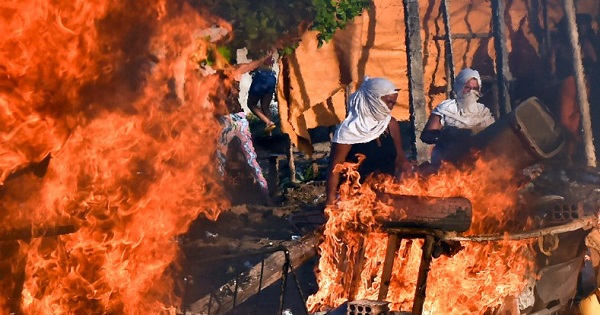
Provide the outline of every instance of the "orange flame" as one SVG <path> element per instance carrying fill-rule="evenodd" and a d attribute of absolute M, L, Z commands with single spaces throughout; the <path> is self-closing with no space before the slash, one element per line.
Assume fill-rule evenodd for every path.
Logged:
<path fill-rule="evenodd" d="M 381 281 L 381 271 L 385 255 L 387 234 L 380 232 L 375 217 L 394 217 L 401 221 L 404 217 L 401 209 L 391 209 L 376 199 L 376 191 L 407 195 L 442 197 L 464 197 L 469 199 L 474 207 L 471 228 L 464 234 L 469 235 L 496 233 L 527 228 L 529 224 L 527 220 L 520 220 L 518 197 L 519 184 L 514 178 L 514 171 L 503 167 L 502 161 L 478 159 L 470 170 L 461 170 L 445 164 L 437 174 L 424 179 L 418 176 L 407 176 L 397 183 L 388 177 L 372 177 L 362 185 L 346 181 L 340 189 L 340 200 L 337 205 L 326 208 L 328 219 L 324 233 L 324 240 L 320 247 L 320 259 L 317 274 L 319 291 L 308 298 L 307 305 L 311 311 L 323 310 L 338 306 L 347 300 L 352 289 L 356 292 L 355 299 L 366 299 L 377 300 Z M 443 256 L 433 260 L 428 278 L 424 314 L 470 314 L 483 313 L 486 309 L 498 307 L 508 297 L 518 296 L 533 273 L 533 252 L 528 241 L 501 241 L 497 242 L 462 242 L 464 248 L 451 258 Z M 403 240 L 394 262 L 393 273 L 386 301 L 391 302 L 391 310 L 410 311 L 414 298 L 418 271 L 420 265 L 422 240 Z M 364 265 L 361 271 L 354 264 L 361 252 L 361 246 L 364 253 Z M 351 283 L 354 272 L 360 272 L 359 285 Z"/>
<path fill-rule="evenodd" d="M 0 210 L 2 227 L 24 228 L 67 224 L 76 226 L 77 232 L 66 235 L 21 241 L 0 241 L 2 252 L 0 272 L 15 276 L 0 286 L 0 311 L 27 314 L 147 314 L 174 313 L 179 299 L 174 295 L 175 282 L 173 276 L 179 251 L 177 236 L 187 231 L 191 222 L 201 214 L 214 220 L 227 205 L 212 162 L 219 126 L 213 115 L 214 108 L 207 100 L 208 93 L 218 81 L 203 76 L 196 61 L 207 55 L 212 43 L 194 36 L 194 32 L 221 22 L 195 10 L 183 2 L 163 0 L 123 1 L 103 0 L 45 1 L 23 0 L 0 3 L 0 28 L 4 31 L 0 41 L 0 136 L 0 192 L 3 201 Z"/>

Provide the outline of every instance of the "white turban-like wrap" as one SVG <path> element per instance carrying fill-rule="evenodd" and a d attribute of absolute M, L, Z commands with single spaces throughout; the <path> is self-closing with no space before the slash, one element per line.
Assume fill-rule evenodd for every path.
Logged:
<path fill-rule="evenodd" d="M 390 81 L 384 78 L 372 78 L 366 77 L 359 89 L 350 96 L 348 114 L 344 121 L 340 124 L 333 136 L 332 142 L 336 143 L 345 144 L 366 143 L 377 138 L 386 130 L 391 119 L 391 111 L 381 98 L 383 96 L 399 93 L 397 87 Z"/>

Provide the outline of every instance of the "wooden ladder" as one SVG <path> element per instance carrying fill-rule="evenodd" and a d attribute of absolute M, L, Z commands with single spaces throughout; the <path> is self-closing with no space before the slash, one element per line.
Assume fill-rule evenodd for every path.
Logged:
<path fill-rule="evenodd" d="M 509 93 L 509 84 L 512 79 L 508 64 L 508 54 L 506 46 L 505 31 L 505 24 L 503 15 L 505 10 L 504 0 L 491 0 L 492 20 L 492 31 L 489 33 L 480 33 L 452 34 L 449 12 L 450 0 L 443 0 L 440 7 L 443 18 L 445 35 L 433 37 L 437 40 L 444 40 L 444 44 L 446 68 L 446 74 L 448 79 L 447 94 L 450 97 L 454 83 L 454 57 L 452 45 L 454 40 L 467 40 L 479 38 L 494 38 L 494 42 L 496 54 L 496 60 L 495 64 L 496 68 L 497 108 L 493 110 L 497 117 L 507 114 L 512 110 L 510 94 Z"/>

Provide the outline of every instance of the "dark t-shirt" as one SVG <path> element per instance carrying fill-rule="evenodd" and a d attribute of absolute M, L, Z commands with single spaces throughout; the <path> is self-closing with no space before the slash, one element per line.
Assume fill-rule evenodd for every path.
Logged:
<path fill-rule="evenodd" d="M 352 144 L 351 148 L 347 156 L 346 161 L 355 163 L 358 159 L 355 154 L 363 154 L 366 158 L 359 167 L 358 171 L 360 174 L 362 183 L 370 174 L 388 174 L 393 176 L 395 172 L 395 162 L 397 154 L 393 139 L 389 132 L 386 131 L 378 138 L 366 143 L 362 143 Z"/>

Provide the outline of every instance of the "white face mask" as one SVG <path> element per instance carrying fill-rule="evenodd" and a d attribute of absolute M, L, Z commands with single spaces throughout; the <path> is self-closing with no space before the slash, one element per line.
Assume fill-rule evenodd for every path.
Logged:
<path fill-rule="evenodd" d="M 477 111 L 477 101 L 480 97 L 480 93 L 476 90 L 472 90 L 465 94 L 464 94 L 462 98 L 457 98 L 457 103 L 459 111 L 463 112 L 464 113 L 476 113 Z"/>

